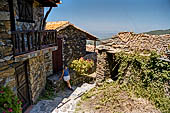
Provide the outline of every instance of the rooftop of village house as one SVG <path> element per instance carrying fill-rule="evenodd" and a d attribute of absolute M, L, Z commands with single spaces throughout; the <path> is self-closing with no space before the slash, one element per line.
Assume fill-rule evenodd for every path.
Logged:
<path fill-rule="evenodd" d="M 162 35 L 155 35 L 141 34 L 137 34 L 133 32 L 120 32 L 116 35 L 113 35 L 110 39 L 103 41 L 102 42 L 100 46 L 98 46 L 98 49 L 101 50 L 107 50 L 109 52 L 114 53 L 122 51 L 130 52 L 131 51 L 156 51 L 160 53 L 167 51 L 170 45 L 170 34 Z"/>
<path fill-rule="evenodd" d="M 76 26 L 68 21 L 57 21 L 53 22 L 47 22 L 46 24 L 46 28 L 44 29 L 49 30 L 55 30 L 59 31 L 66 28 L 66 27 L 71 26 L 75 27 L 76 29 L 81 31 L 82 32 L 86 33 L 86 34 L 88 38 L 88 40 L 99 40 L 97 37 L 82 29 Z"/>

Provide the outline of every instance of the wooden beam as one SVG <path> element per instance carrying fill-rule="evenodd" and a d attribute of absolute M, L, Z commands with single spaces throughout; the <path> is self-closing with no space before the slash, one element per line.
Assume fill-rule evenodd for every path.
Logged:
<path fill-rule="evenodd" d="M 94 42 L 94 53 L 96 49 L 96 39 Z"/>
<path fill-rule="evenodd" d="M 15 24 L 14 13 L 13 4 L 13 0 L 8 0 L 9 7 L 10 15 L 11 27 L 11 31 L 15 31 Z"/>

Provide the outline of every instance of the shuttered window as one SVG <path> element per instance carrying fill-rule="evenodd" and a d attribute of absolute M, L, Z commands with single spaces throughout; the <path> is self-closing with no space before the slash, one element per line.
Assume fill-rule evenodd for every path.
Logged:
<path fill-rule="evenodd" d="M 19 17 L 18 21 L 27 22 L 34 22 L 33 19 L 33 1 L 31 0 L 18 0 L 18 7 L 19 13 Z"/>

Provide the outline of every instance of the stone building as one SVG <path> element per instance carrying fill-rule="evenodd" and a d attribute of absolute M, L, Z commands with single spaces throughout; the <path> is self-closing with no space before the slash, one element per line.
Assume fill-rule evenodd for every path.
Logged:
<path fill-rule="evenodd" d="M 57 45 L 57 38 L 56 31 L 46 31 L 42 29 L 42 25 L 44 17 L 44 7 L 57 7 L 61 0 L 0 0 L 0 7 L 0 86 L 10 86 L 23 102 L 22 106 L 24 110 L 30 105 L 36 102 L 37 99 L 42 90 L 43 90 L 46 83 L 46 77 L 53 73 L 52 61 L 52 55 L 53 51 L 57 51 L 58 46 Z"/>
<path fill-rule="evenodd" d="M 112 77 L 114 79 L 118 78 L 114 74 L 119 72 L 112 72 L 112 71 L 114 65 L 114 68 L 118 68 L 119 66 L 115 64 L 113 64 L 114 58 L 114 54 L 123 51 L 129 53 L 134 52 L 138 52 L 142 55 L 144 55 L 148 56 L 151 51 L 154 51 L 166 58 L 168 53 L 166 52 L 170 51 L 170 36 L 169 34 L 163 35 L 156 35 L 140 34 L 136 34 L 132 32 L 121 32 L 109 39 L 101 42 L 101 46 L 100 44 L 97 48 L 98 51 L 97 60 L 96 78 L 99 83 L 108 77 Z"/>
<path fill-rule="evenodd" d="M 56 30 L 57 32 L 57 37 L 62 39 L 61 46 L 62 44 L 62 56 L 61 54 L 64 63 L 69 64 L 75 59 L 85 56 L 87 54 L 86 49 L 86 40 L 90 40 L 94 41 L 94 46 L 96 46 L 96 41 L 98 41 L 98 38 L 95 36 L 79 28 L 67 21 L 58 21 L 56 22 L 47 22 L 46 26 L 46 30 Z"/>
<path fill-rule="evenodd" d="M 109 40 L 103 41 L 101 46 L 98 48 L 104 48 L 108 50 L 109 51 L 122 51 L 122 50 L 127 52 L 134 51 L 144 52 L 145 53 L 151 51 L 155 51 L 160 54 L 165 54 L 165 53 L 168 49 L 170 46 L 170 34 L 162 35 L 156 35 L 140 34 L 136 34 L 132 32 L 121 32 L 116 35 L 112 36 Z"/>

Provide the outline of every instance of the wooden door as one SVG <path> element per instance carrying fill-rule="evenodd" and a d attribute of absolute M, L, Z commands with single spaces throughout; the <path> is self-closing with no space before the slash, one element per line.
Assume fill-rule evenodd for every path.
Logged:
<path fill-rule="evenodd" d="M 63 66 L 62 68 L 63 65 L 63 63 L 62 59 L 63 61 L 62 56 L 62 40 L 60 39 L 58 39 L 57 43 L 58 41 L 58 48 L 55 52 L 54 50 L 52 54 L 53 60 L 53 73 L 55 74 L 60 71 L 62 71 Z"/>
<path fill-rule="evenodd" d="M 22 102 L 22 106 L 23 112 L 31 105 L 29 90 L 28 80 L 27 69 L 27 62 L 25 62 L 16 67 L 16 71 L 17 87 L 17 94 L 19 98 Z"/>

